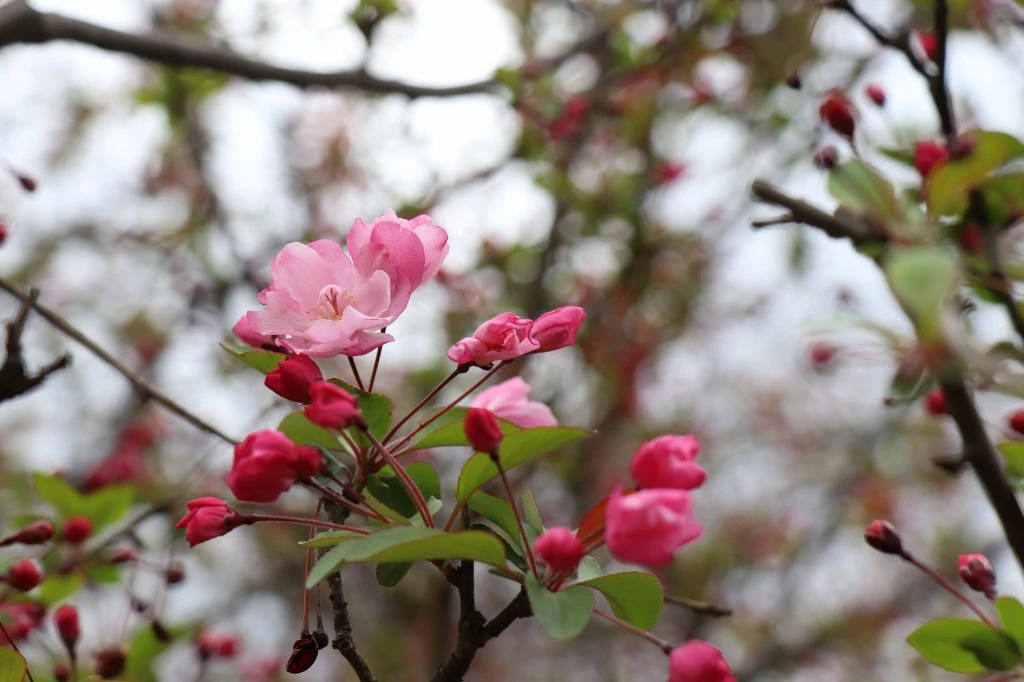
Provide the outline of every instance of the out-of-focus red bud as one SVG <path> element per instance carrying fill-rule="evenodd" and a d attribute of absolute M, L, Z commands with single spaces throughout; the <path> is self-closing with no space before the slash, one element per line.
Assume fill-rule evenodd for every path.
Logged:
<path fill-rule="evenodd" d="M 924 404 L 926 411 L 935 416 L 940 416 L 948 414 L 948 409 L 944 393 L 941 388 L 935 388 L 926 395 Z"/>
<path fill-rule="evenodd" d="M 80 635 L 80 628 L 79 617 L 77 608 L 69 604 L 65 604 L 57 608 L 53 615 L 53 620 L 58 633 L 62 641 L 65 645 L 68 651 L 73 651 L 76 643 Z"/>
<path fill-rule="evenodd" d="M 882 553 L 901 556 L 904 554 L 901 539 L 896 530 L 888 521 L 882 520 L 875 520 L 870 523 L 865 530 L 865 541 L 873 548 Z"/>
<path fill-rule="evenodd" d="M 74 517 L 65 522 L 61 532 L 62 538 L 71 545 L 79 545 L 86 541 L 92 534 L 92 522 L 87 517 Z"/>
<path fill-rule="evenodd" d="M 98 675 L 104 679 L 110 679 L 119 677 L 124 671 L 127 658 L 126 650 L 120 645 L 116 645 L 97 651 L 94 656 L 96 664 L 94 669 Z"/>
<path fill-rule="evenodd" d="M 304 672 L 310 668 L 315 662 L 317 658 L 319 650 L 316 642 L 310 634 L 304 634 L 294 643 L 292 652 L 285 666 L 286 671 L 292 674 L 296 674 Z"/>
<path fill-rule="evenodd" d="M 33 545 L 37 545 L 45 543 L 52 539 L 55 533 L 53 524 L 45 520 L 38 520 L 29 524 L 17 532 L 0 541 L 0 547 L 16 544 Z"/>
<path fill-rule="evenodd" d="M 822 121 L 839 134 L 852 141 L 856 129 L 855 111 L 853 105 L 843 92 L 832 90 L 819 105 L 819 114 Z"/>
<path fill-rule="evenodd" d="M 464 431 L 472 447 L 477 451 L 491 453 L 496 452 L 501 442 L 503 435 L 499 421 L 491 411 L 480 408 L 468 408 L 464 422 Z"/>
<path fill-rule="evenodd" d="M 12 589 L 22 592 L 26 592 L 30 591 L 40 584 L 42 580 L 42 573 L 36 564 L 32 561 L 28 559 L 22 559 L 15 562 L 9 569 L 4 579 Z"/>
<path fill-rule="evenodd" d="M 883 88 L 878 83 L 871 83 L 865 87 L 865 93 L 870 100 L 879 107 L 884 107 L 886 100 L 886 94 Z"/>

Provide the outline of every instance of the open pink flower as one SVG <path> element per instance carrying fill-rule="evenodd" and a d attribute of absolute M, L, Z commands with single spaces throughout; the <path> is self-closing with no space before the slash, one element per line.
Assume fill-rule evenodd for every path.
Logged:
<path fill-rule="evenodd" d="M 687 490 L 697 488 L 703 484 L 707 475 L 706 471 L 695 462 L 700 450 L 700 443 L 694 435 L 664 435 L 643 444 L 634 455 L 630 468 L 633 479 L 643 488 L 671 488 Z"/>
<path fill-rule="evenodd" d="M 449 359 L 459 364 L 468 364 L 485 365 L 498 361 L 515 359 L 539 349 L 540 344 L 531 337 L 533 321 L 525 318 L 521 318 L 510 312 L 504 312 L 481 324 L 471 337 L 464 338 L 449 348 L 448 355 Z"/>
<path fill-rule="evenodd" d="M 706 642 L 699 640 L 691 640 L 673 649 L 669 656 L 669 675 L 668 682 L 735 682 L 735 679 L 725 658 L 719 650 Z"/>
<path fill-rule="evenodd" d="M 321 453 L 313 447 L 296 445 L 283 432 L 272 430 L 262 430 L 249 435 L 235 447 L 233 465 L 226 479 L 229 487 L 239 500 L 261 503 L 273 502 L 299 479 L 311 477 L 320 471 L 323 461 Z"/>
<path fill-rule="evenodd" d="M 187 502 L 188 512 L 178 523 L 176 528 L 186 528 L 186 537 L 191 547 L 223 535 L 245 522 L 243 516 L 224 501 L 215 497 L 204 497 Z"/>
<path fill-rule="evenodd" d="M 302 352 L 312 357 L 329 357 L 341 354 L 353 356 L 369 353 L 394 338 L 378 330 L 393 322 L 406 308 L 413 291 L 436 274 L 447 251 L 447 233 L 424 215 L 408 222 L 389 213 L 368 225 L 357 219 L 347 236 L 348 254 L 337 242 L 321 240 L 308 244 L 294 243 L 286 245 L 271 263 L 271 284 L 258 295 L 267 310 L 249 312 L 246 318 L 253 333 L 276 337 L 278 344 L 294 352 Z"/>
<path fill-rule="evenodd" d="M 531 389 L 530 385 L 519 377 L 513 377 L 482 392 L 472 401 L 471 407 L 486 409 L 503 419 L 523 428 L 557 426 L 557 421 L 549 407 L 541 403 L 527 400 Z"/>
<path fill-rule="evenodd" d="M 274 341 L 272 337 L 262 335 L 255 332 L 251 329 L 248 319 L 247 314 L 243 314 L 231 330 L 241 341 L 250 346 L 256 348 L 262 348 L 266 346 L 274 347 Z"/>
<path fill-rule="evenodd" d="M 671 562 L 674 551 L 699 537 L 703 531 L 702 527 L 693 520 L 691 515 L 692 501 L 689 493 L 683 490 L 669 489 L 643 490 L 624 496 L 620 488 L 616 488 L 609 497 L 606 513 L 605 540 L 613 555 L 623 561 L 652 566 L 659 566 Z"/>

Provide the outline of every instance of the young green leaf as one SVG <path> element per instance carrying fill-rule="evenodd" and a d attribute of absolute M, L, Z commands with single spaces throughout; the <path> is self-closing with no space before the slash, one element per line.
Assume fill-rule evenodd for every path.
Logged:
<path fill-rule="evenodd" d="M 908 636 L 907 642 L 927 660 L 935 665 L 954 672 L 969 674 L 982 672 L 987 669 L 978 659 L 974 652 L 964 647 L 961 643 L 967 637 L 981 633 L 993 632 L 991 627 L 977 620 L 952 618 L 944 618 L 931 621 L 923 625 Z"/>
<path fill-rule="evenodd" d="M 571 639 L 580 633 L 589 621 L 593 606 L 593 594 L 585 588 L 576 586 L 556 592 L 552 592 L 538 582 L 531 573 L 525 576 L 525 584 L 532 611 L 541 626 L 548 635 L 556 639 Z"/>
<path fill-rule="evenodd" d="M 660 582 L 653 574 L 637 571 L 630 571 L 601 576 L 576 583 L 597 590 L 603 594 L 617 617 L 645 630 L 651 629 L 659 619 L 664 603 L 664 593 Z"/>
<path fill-rule="evenodd" d="M 479 514 L 499 527 L 508 537 L 515 546 L 520 546 L 521 542 L 513 509 L 506 501 L 482 491 L 478 491 L 469 497 L 468 504 L 469 509 Z"/>
<path fill-rule="evenodd" d="M 267 374 L 277 368 L 280 363 L 287 357 L 284 353 L 274 351 L 254 349 L 248 347 L 225 343 L 221 342 L 221 347 L 244 363 L 262 373 Z"/>
<path fill-rule="evenodd" d="M 1015 639 L 1020 650 L 1024 652 L 1024 605 L 1017 599 L 1010 597 L 999 597 L 996 601 L 995 605 L 1005 632 Z"/>
<path fill-rule="evenodd" d="M 905 213 L 900 204 L 893 186 L 885 177 L 869 164 L 855 159 L 837 166 L 829 172 L 828 188 L 831 194 L 843 205 L 884 225 L 892 225 L 902 221 Z"/>
<path fill-rule="evenodd" d="M 939 247 L 909 247 L 892 250 L 886 262 L 886 272 L 893 292 L 913 319 L 922 337 L 928 340 L 937 340 L 941 335 L 941 318 L 943 307 L 955 291 L 960 275 L 956 257 L 951 250 Z"/>
<path fill-rule="evenodd" d="M 453 408 L 433 423 L 429 429 L 410 445 L 408 449 L 412 450 L 441 447 L 468 446 L 469 442 L 465 434 L 463 423 L 467 408 Z M 499 419 L 499 423 L 502 433 L 507 434 L 521 430 L 518 426 L 508 421 Z"/>
<path fill-rule="evenodd" d="M 4 648 L 0 648 L 0 682 L 21 682 L 25 679 L 27 668 L 27 663 L 20 653 L 16 652 L 11 649 Z"/>
<path fill-rule="evenodd" d="M 376 565 L 375 574 L 376 578 L 379 584 L 385 587 L 396 587 L 409 571 L 412 566 L 412 562 L 404 562 L 402 563 L 384 563 Z"/>
<path fill-rule="evenodd" d="M 1000 671 L 1010 670 L 1021 662 L 1021 653 L 1014 638 L 1002 631 L 989 629 L 987 631 L 970 634 L 960 640 L 960 645 L 974 654 L 978 661 L 989 670 Z"/>
<path fill-rule="evenodd" d="M 83 495 L 60 476 L 40 473 L 36 472 L 32 477 L 34 486 L 38 496 L 52 507 L 62 519 L 78 516 L 84 516 L 85 503 Z"/>
<path fill-rule="evenodd" d="M 290 440 L 299 445 L 315 445 L 331 451 L 348 451 L 338 438 L 325 428 L 311 422 L 301 410 L 289 414 L 278 424 L 278 430 L 285 434 Z"/>
<path fill-rule="evenodd" d="M 586 556 L 581 561 L 577 569 L 577 582 L 582 583 L 595 578 L 602 576 L 603 572 L 596 559 L 590 556 Z"/>
<path fill-rule="evenodd" d="M 535 499 L 530 491 L 525 491 L 523 495 L 523 512 L 526 523 L 539 533 L 543 532 L 544 528 Z"/>

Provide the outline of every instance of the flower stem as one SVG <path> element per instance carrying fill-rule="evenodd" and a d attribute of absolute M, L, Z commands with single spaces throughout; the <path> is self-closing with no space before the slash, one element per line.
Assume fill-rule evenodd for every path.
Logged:
<path fill-rule="evenodd" d="M 375 510 L 357 504 L 345 498 L 344 495 L 338 493 L 332 489 L 322 485 L 311 479 L 308 479 L 301 482 L 306 486 L 320 493 L 329 497 L 344 507 L 356 513 L 382 521 L 388 521 L 385 517 Z"/>
<path fill-rule="evenodd" d="M 416 507 L 425 525 L 430 528 L 434 528 L 434 523 L 426 502 L 420 490 L 404 468 L 387 448 L 370 430 L 364 421 L 357 426 L 376 447 L 386 461 L 392 468 Z"/>
<path fill-rule="evenodd" d="M 327 521 L 316 519 L 311 519 L 281 515 L 253 514 L 243 515 L 243 524 L 250 524 L 263 521 L 272 521 L 288 523 L 296 523 L 306 525 L 316 526 L 352 532 L 363 535 L 369 535 L 370 531 L 364 528 L 334 523 Z"/>
<path fill-rule="evenodd" d="M 354 376 L 356 383 L 357 387 L 361 390 L 365 390 L 362 380 L 359 373 L 358 368 L 353 357 L 348 356 L 348 360 Z"/>
<path fill-rule="evenodd" d="M 438 412 L 416 426 L 409 434 L 404 437 L 394 446 L 396 450 L 407 444 L 418 433 L 456 406 L 465 398 L 496 373 L 500 369 L 512 361 L 503 361 L 491 369 L 476 382 L 460 395 L 444 407 Z"/>
<path fill-rule="evenodd" d="M 372 393 L 382 352 L 383 345 L 377 347 L 368 386 L 367 391 Z M 380 330 L 382 333 L 386 332 L 386 326 Z"/>
<path fill-rule="evenodd" d="M 459 375 L 468 371 L 468 367 L 461 365 L 454 370 L 433 389 L 414 407 L 393 426 L 383 438 L 383 442 L 387 443 L 408 420 L 424 407 L 446 386 Z"/>
<path fill-rule="evenodd" d="M 4 626 L 2 621 L 0 621 L 0 630 L 14 651 L 21 655 L 21 653 L 17 645 Z M 35 682 L 30 671 L 26 659 L 26 675 L 29 681 L 30 682 Z M 24 659 L 23 654 L 22 657 Z"/>
<path fill-rule="evenodd" d="M 530 569 L 535 578 L 540 579 L 538 573 L 529 540 L 526 534 L 524 525 L 519 511 L 517 502 L 507 478 L 505 470 L 500 461 L 500 458 L 497 452 L 491 452 L 490 456 L 496 467 L 515 517 L 520 536 Z"/>
<path fill-rule="evenodd" d="M 649 632 L 624 621 L 598 609 L 594 609 L 594 613 L 603 618 L 629 632 L 647 640 L 657 646 L 668 656 L 675 647 L 667 641 Z"/>
<path fill-rule="evenodd" d="M 921 562 L 905 551 L 902 555 L 903 559 L 917 568 L 930 578 L 937 584 L 961 601 L 977 615 L 981 620 L 994 629 L 999 629 L 997 625 L 971 600 L 960 590 L 929 566 Z"/>

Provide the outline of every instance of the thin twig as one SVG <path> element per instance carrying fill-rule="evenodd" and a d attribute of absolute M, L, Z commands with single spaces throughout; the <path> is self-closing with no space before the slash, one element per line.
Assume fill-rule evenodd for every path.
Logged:
<path fill-rule="evenodd" d="M 793 221 L 818 228 L 833 238 L 848 238 L 857 245 L 876 242 L 884 242 L 884 238 L 866 222 L 854 221 L 830 214 L 812 205 L 792 197 L 763 180 L 758 179 L 752 183 L 751 190 L 755 197 L 765 202 L 781 206 L 789 210 Z"/>
<path fill-rule="evenodd" d="M 361 390 L 365 390 L 361 377 L 359 373 L 358 368 L 353 357 L 348 355 L 348 361 L 350 365 L 357 387 Z"/>
<path fill-rule="evenodd" d="M 21 653 L 17 645 L 6 629 L 2 621 L 0 621 L 0 630 L 3 634 L 13 650 L 20 655 L 25 662 L 25 666 L 26 670 L 25 673 L 29 681 L 30 682 L 35 682 L 29 669 L 27 661 Z"/>
<path fill-rule="evenodd" d="M 408 420 L 425 406 L 446 386 L 459 375 L 468 371 L 468 366 L 460 365 L 454 370 L 433 389 L 415 406 L 404 416 L 397 422 L 390 429 L 382 440 L 386 444 Z"/>
<path fill-rule="evenodd" d="M 381 358 L 383 346 L 379 346 L 376 350 L 370 378 L 367 391 L 372 393 L 373 391 L 378 370 L 379 363 Z M 382 334 L 386 332 L 386 326 L 380 330 Z"/>
<path fill-rule="evenodd" d="M 197 428 L 211 434 L 232 445 L 238 442 L 191 412 L 149 383 L 111 354 L 103 349 L 54 311 L 37 302 L 32 302 L 30 295 L 8 280 L 0 276 L 0 288 L 23 302 L 28 302 L 37 313 L 60 331 L 84 347 L 118 372 L 129 381 L 142 398 L 152 400 Z"/>
<path fill-rule="evenodd" d="M 0 368 L 0 402 L 14 398 L 29 392 L 41 385 L 49 375 L 68 366 L 71 360 L 70 355 L 64 354 L 42 368 L 34 376 L 29 374 L 23 357 L 22 339 L 29 312 L 35 303 L 39 293 L 37 289 L 30 289 L 27 300 L 22 300 L 17 313 L 7 324 L 6 329 L 5 358 Z"/>
<path fill-rule="evenodd" d="M 391 467 L 413 502 L 426 527 L 433 528 L 434 522 L 426 501 L 418 487 L 405 469 L 385 445 L 381 443 L 364 422 L 359 425 L 360 430 L 374 445 Z"/>
<path fill-rule="evenodd" d="M 667 595 L 664 598 L 665 602 L 682 606 L 698 614 L 713 617 L 727 617 L 733 615 L 733 610 L 728 607 L 703 601 Z"/>
<path fill-rule="evenodd" d="M 507 477 L 505 469 L 500 460 L 500 456 L 496 450 L 490 454 L 491 459 L 498 471 L 504 489 L 512 508 L 517 525 L 520 537 L 528 562 L 530 570 L 534 577 L 539 579 L 539 577 L 529 540 L 525 531 L 525 527 L 520 514 L 517 501 Z"/>

